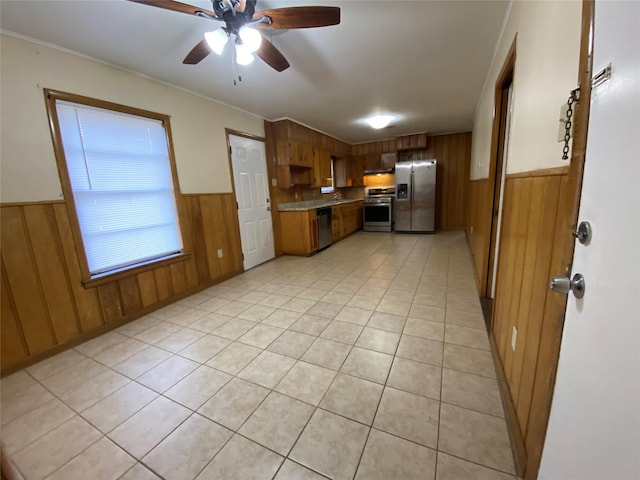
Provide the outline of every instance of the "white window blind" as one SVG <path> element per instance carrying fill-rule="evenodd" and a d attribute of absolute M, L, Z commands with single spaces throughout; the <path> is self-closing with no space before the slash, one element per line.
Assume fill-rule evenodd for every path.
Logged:
<path fill-rule="evenodd" d="M 159 259 L 181 252 L 182 246 L 165 129 L 162 121 L 58 100 L 56 106 L 67 166 L 90 274 L 96 275 Z"/>

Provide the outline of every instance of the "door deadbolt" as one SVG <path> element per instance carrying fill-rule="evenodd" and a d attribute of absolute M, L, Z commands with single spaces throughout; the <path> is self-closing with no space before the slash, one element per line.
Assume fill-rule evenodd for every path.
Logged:
<path fill-rule="evenodd" d="M 580 243 L 584 245 L 589 243 L 592 237 L 592 229 L 590 224 L 588 221 L 584 221 L 579 224 L 577 231 L 572 233 L 573 237 L 577 239 Z"/>
<path fill-rule="evenodd" d="M 583 298 L 585 291 L 585 281 L 583 275 L 579 273 L 576 273 L 571 280 L 569 277 L 555 277 L 551 280 L 550 285 L 551 290 L 558 293 L 567 294 L 571 291 L 577 299 Z"/>

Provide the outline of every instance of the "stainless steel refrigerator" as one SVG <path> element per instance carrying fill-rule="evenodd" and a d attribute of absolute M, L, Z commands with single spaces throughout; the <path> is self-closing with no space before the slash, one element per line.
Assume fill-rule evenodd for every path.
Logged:
<path fill-rule="evenodd" d="M 399 232 L 433 232 L 435 228 L 436 172 L 436 160 L 418 160 L 398 162 L 395 168 L 396 193 L 395 212 L 395 230 Z"/>

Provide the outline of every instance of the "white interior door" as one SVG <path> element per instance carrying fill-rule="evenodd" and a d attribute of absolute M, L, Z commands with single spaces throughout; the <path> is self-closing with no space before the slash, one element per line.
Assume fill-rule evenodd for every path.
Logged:
<path fill-rule="evenodd" d="M 229 139 L 231 150 L 235 191 L 238 204 L 238 213 L 245 270 L 274 258 L 274 246 L 271 211 L 271 205 L 269 193 L 265 148 L 264 142 L 230 134 Z"/>
<path fill-rule="evenodd" d="M 611 62 L 612 79 L 593 87 L 587 147 L 579 221 L 590 221 L 594 235 L 589 245 L 576 244 L 572 272 L 585 275 L 585 297 L 580 300 L 569 294 L 553 402 L 539 477 L 543 479 L 640 479 L 640 289 L 640 226 L 640 29 L 640 2 L 595 1 L 594 57 L 593 72 L 597 73 Z"/>

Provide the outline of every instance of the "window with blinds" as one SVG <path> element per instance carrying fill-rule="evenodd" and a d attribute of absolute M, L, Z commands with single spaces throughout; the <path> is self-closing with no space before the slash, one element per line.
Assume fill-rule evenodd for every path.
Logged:
<path fill-rule="evenodd" d="M 174 185 L 165 128 L 161 120 L 65 101 L 57 99 L 56 104 L 57 117 L 70 182 L 90 276 L 102 275 L 169 257 L 182 252 L 183 248 L 174 193 Z"/>

